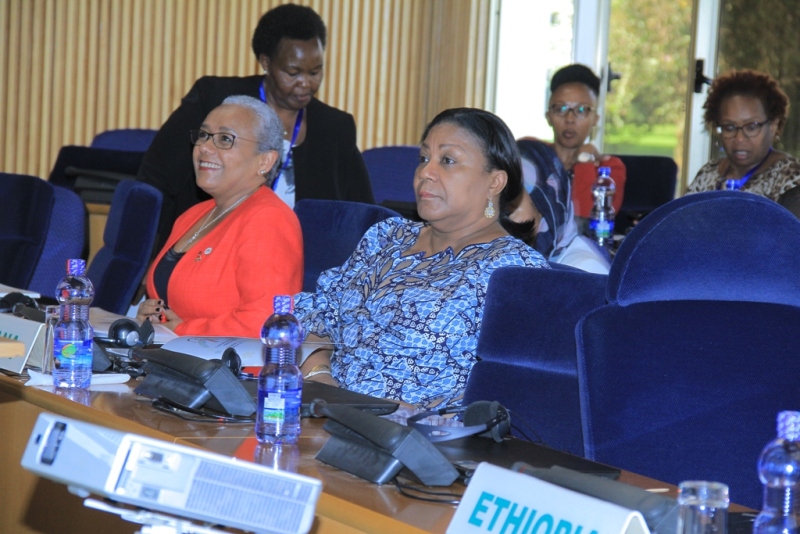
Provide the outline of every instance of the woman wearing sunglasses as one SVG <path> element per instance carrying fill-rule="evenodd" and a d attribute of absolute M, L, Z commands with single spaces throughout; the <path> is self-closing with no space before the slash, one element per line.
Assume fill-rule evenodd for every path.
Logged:
<path fill-rule="evenodd" d="M 769 198 L 779 203 L 800 218 L 800 160 L 784 152 L 776 150 L 772 146 L 785 125 L 788 114 L 789 100 L 777 82 L 767 74 L 750 70 L 730 71 L 716 78 L 711 85 L 705 105 L 704 121 L 714 130 L 721 142 L 725 156 L 702 167 L 688 189 L 689 193 L 713 190 L 743 190 Z"/>
<path fill-rule="evenodd" d="M 250 96 L 238 95 L 227 98 L 206 117 L 198 128 L 184 134 L 192 143 L 196 185 L 212 198 L 192 207 L 177 219 L 170 235 L 148 272 L 146 279 L 148 297 L 138 308 L 137 319 L 160 322 L 180 335 L 217 335 L 258 337 L 263 320 L 271 313 L 274 295 L 298 293 L 302 285 L 303 257 L 301 228 L 293 210 L 266 185 L 278 170 L 283 148 L 281 120 L 267 104 Z"/>

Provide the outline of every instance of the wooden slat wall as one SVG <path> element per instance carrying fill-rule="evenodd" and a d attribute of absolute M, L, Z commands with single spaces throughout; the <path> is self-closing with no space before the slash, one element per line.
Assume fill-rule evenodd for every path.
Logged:
<path fill-rule="evenodd" d="M 281 2 L 277 0 L 0 0 L 0 83 L 0 171 L 48 176 L 60 146 L 71 144 L 88 145 L 97 133 L 115 128 L 158 128 L 198 77 L 205 75 L 244 76 L 260 72 L 249 43 L 260 15 Z M 483 107 L 491 0 L 314 0 L 297 2 L 312 6 L 329 26 L 325 78 L 318 98 L 356 116 L 360 148 L 397 144 L 415 144 L 426 122 L 444 108 L 459 106 Z"/>

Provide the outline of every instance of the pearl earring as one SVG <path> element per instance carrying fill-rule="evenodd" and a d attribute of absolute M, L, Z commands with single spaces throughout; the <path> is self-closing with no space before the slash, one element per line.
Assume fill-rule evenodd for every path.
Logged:
<path fill-rule="evenodd" d="M 487 206 L 484 211 L 484 214 L 486 218 L 491 219 L 495 217 L 496 213 L 491 197 L 488 201 Z"/>

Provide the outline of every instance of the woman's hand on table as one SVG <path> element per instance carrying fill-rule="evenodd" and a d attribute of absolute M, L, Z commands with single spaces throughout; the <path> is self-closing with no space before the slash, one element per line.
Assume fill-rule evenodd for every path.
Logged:
<path fill-rule="evenodd" d="M 137 311 L 136 320 L 139 322 L 149 321 L 155 324 L 160 324 L 174 331 L 178 324 L 184 322 L 174 311 L 166 307 L 161 299 L 145 299 L 139 306 Z"/>
<path fill-rule="evenodd" d="M 164 307 L 163 301 L 159 299 L 145 299 L 139 306 L 137 310 L 136 320 L 141 323 L 147 320 L 157 324 L 161 322 L 161 317 L 163 313 Z"/>
<path fill-rule="evenodd" d="M 332 344 L 329 338 L 325 337 L 321 337 L 314 334 L 309 334 L 306 338 L 304 342 L 314 346 L 320 346 L 314 350 L 308 356 L 302 363 L 300 367 L 304 380 L 323 383 L 339 387 L 339 385 L 332 376 L 331 371 L 331 366 Z"/>

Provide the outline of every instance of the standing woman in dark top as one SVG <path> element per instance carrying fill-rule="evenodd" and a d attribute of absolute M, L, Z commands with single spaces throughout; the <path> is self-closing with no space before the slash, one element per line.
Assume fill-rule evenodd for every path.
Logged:
<path fill-rule="evenodd" d="M 194 85 L 159 131 L 144 157 L 139 173 L 139 179 L 160 189 L 165 196 L 159 228 L 159 247 L 163 244 L 176 218 L 190 207 L 209 197 L 195 185 L 192 163 L 192 145 L 188 142 L 187 131 L 198 127 L 206 116 L 228 96 L 241 94 L 252 96 L 266 102 L 278 115 L 284 127 L 285 158 L 280 164 L 280 173 L 270 185 L 279 197 L 292 207 L 297 200 L 305 198 L 331 199 L 373 203 L 374 199 L 366 167 L 356 144 L 356 127 L 352 115 L 329 106 L 314 98 L 323 78 L 326 29 L 322 19 L 311 8 L 286 3 L 263 14 L 253 35 L 252 49 L 265 74 L 245 77 L 201 77 Z"/>

